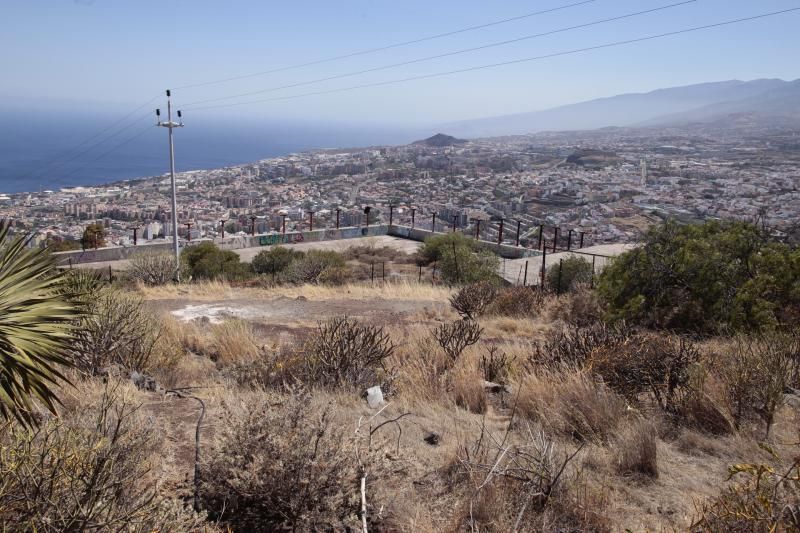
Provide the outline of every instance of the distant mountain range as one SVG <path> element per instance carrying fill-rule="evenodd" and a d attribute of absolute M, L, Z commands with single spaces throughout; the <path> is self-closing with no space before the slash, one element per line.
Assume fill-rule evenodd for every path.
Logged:
<path fill-rule="evenodd" d="M 587 130 L 608 127 L 635 127 L 680 126 L 696 123 L 724 123 L 734 127 L 745 117 L 748 124 L 755 122 L 800 124 L 800 80 L 761 79 L 752 81 L 726 81 L 663 89 L 645 93 L 626 94 L 568 105 L 547 110 L 464 121 L 443 125 L 441 129 L 462 137 L 481 137 L 511 135 L 550 131 Z"/>

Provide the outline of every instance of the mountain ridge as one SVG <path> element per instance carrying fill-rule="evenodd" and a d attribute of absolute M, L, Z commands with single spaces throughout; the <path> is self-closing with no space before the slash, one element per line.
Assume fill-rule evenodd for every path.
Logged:
<path fill-rule="evenodd" d="M 800 116 L 800 80 L 788 81 L 777 79 L 759 79 L 750 81 L 732 80 L 658 89 L 642 93 L 628 93 L 585 101 L 544 110 L 461 121 L 443 125 L 442 129 L 463 137 L 481 137 L 525 134 L 546 131 L 588 130 L 609 127 L 637 127 L 666 125 L 672 123 L 693 122 L 699 119 L 720 119 L 720 115 L 753 112 L 763 115 L 792 113 Z"/>

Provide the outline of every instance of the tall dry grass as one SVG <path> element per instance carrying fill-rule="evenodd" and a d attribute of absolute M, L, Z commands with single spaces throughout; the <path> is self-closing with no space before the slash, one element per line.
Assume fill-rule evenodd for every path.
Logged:
<path fill-rule="evenodd" d="M 352 299 L 357 300 L 382 298 L 389 300 L 404 300 L 446 302 L 454 291 L 446 287 L 400 280 L 396 282 L 378 283 L 358 283 L 333 286 L 309 284 L 300 286 L 282 285 L 268 288 L 250 287 L 232 287 L 228 282 L 210 281 L 187 284 L 178 284 L 152 287 L 141 284 L 135 290 L 147 300 L 182 299 L 190 299 L 194 301 L 204 301 L 247 298 L 258 299 L 271 299 L 277 297 L 286 297 L 291 298 L 304 297 L 311 300 Z"/>

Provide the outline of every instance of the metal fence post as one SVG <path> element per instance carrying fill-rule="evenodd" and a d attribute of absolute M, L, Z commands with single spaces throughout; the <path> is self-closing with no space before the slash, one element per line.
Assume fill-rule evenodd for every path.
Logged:
<path fill-rule="evenodd" d="M 528 265 L 529 261 L 526 260 L 524 267 L 523 286 L 524 287 L 528 286 L 527 285 Z"/>
<path fill-rule="evenodd" d="M 546 267 L 546 257 L 547 253 L 546 248 L 546 246 L 544 250 L 543 248 L 542 258 L 541 275 L 541 284 L 540 282 L 541 289 L 545 289 Z"/>
<path fill-rule="evenodd" d="M 563 258 L 559 260 L 559 266 L 557 282 L 557 295 L 561 295 L 562 272 L 563 264 Z"/>

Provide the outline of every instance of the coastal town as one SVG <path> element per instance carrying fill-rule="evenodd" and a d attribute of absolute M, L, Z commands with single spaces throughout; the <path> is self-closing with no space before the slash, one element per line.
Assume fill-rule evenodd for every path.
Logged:
<path fill-rule="evenodd" d="M 636 242 L 649 225 L 668 218 L 689 221 L 741 218 L 766 224 L 778 234 L 791 234 L 800 209 L 800 162 L 796 154 L 800 139 L 795 131 L 778 127 L 756 132 L 706 126 L 701 129 L 612 129 L 465 140 L 441 134 L 409 145 L 340 150 L 314 150 L 231 167 L 183 172 L 176 175 L 179 233 L 182 239 L 241 234 L 299 231 L 311 228 L 361 226 L 391 222 L 441 231 L 459 230 L 489 240 L 515 241 L 515 230 L 499 236 L 501 222 L 520 231 L 520 246 L 537 246 L 540 226 L 584 233 L 588 244 Z M 124 246 L 171 237 L 171 182 L 167 174 L 91 187 L 77 187 L 0 196 L 0 217 L 11 220 L 16 228 L 35 234 L 30 246 L 60 245 L 61 249 L 77 248 L 88 224 L 97 223 L 104 225 L 107 245 Z"/>

